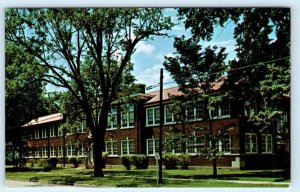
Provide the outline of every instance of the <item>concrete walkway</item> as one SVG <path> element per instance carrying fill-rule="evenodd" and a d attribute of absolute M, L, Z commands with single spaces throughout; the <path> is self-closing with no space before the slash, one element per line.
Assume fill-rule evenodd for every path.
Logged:
<path fill-rule="evenodd" d="M 64 188 L 75 188 L 75 186 L 63 185 L 48 184 L 44 183 L 34 182 L 21 181 L 13 180 L 5 180 L 5 187 L 10 188 L 16 188 L 33 187 L 49 187 L 53 188 L 51 187 Z M 78 187 L 77 185 L 76 188 Z"/>

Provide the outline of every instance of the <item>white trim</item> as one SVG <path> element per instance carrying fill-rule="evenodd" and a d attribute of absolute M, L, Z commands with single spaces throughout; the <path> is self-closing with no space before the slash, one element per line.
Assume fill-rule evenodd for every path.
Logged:
<path fill-rule="evenodd" d="M 121 155 L 129 155 L 134 154 L 134 141 L 136 140 L 132 139 L 128 139 L 128 138 L 127 136 L 126 140 L 121 140 Z M 123 142 L 126 142 L 125 145 L 126 143 L 126 147 L 127 153 L 123 153 Z M 128 143 L 133 142 L 133 153 L 130 153 L 130 144 Z"/>
<path fill-rule="evenodd" d="M 155 123 L 156 119 L 156 117 L 155 113 L 156 109 L 159 109 L 159 106 L 154 107 L 146 108 L 146 127 L 153 126 L 158 126 L 159 124 L 160 123 Z M 149 124 L 148 115 L 149 111 L 152 111 L 151 114 L 152 112 L 153 122 L 152 124 Z"/>
<path fill-rule="evenodd" d="M 154 154 L 159 152 L 155 150 L 155 143 L 160 141 L 158 140 L 160 139 L 157 139 L 153 137 L 150 139 L 146 139 L 146 150 L 147 156 L 154 156 L 156 155 Z M 151 141 L 152 141 L 153 155 L 152 152 L 150 155 L 149 153 L 148 142 Z"/>
<path fill-rule="evenodd" d="M 273 138 L 272 134 L 271 134 L 263 133 L 265 134 L 261 134 L 261 143 L 262 147 L 261 145 L 261 150 L 262 154 L 272 154 L 273 152 Z M 265 148 L 267 151 L 263 151 L 263 138 L 265 138 L 266 139 Z M 269 147 L 271 150 L 271 152 L 269 152 Z M 267 144 L 271 144 L 270 146 Z M 267 138 L 270 137 L 270 139 Z"/>
<path fill-rule="evenodd" d="M 257 154 L 258 152 L 258 142 L 257 133 L 245 133 L 245 153 L 248 154 Z M 246 145 L 247 143 L 247 139 L 249 135 L 251 137 L 250 142 L 250 151 L 247 151 Z M 253 136 L 257 137 L 255 139 L 255 145 L 256 145 L 254 153 L 253 150 L 251 149 L 253 149 L 252 136 Z M 252 147 L 251 146 L 252 144 Z"/>

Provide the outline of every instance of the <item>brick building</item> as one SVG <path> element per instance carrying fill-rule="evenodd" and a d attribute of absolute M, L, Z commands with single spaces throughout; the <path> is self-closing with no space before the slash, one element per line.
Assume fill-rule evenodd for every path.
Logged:
<path fill-rule="evenodd" d="M 278 126 L 288 122 L 288 113 L 284 115 L 277 125 L 269 128 L 262 131 L 257 127 L 248 123 L 247 118 L 247 109 L 244 117 L 234 117 L 233 113 L 234 109 L 231 103 L 225 102 L 220 104 L 214 112 L 210 112 L 214 119 L 212 123 L 214 133 L 224 127 L 231 127 L 225 135 L 216 143 L 218 148 L 217 151 L 220 157 L 217 161 L 218 166 L 255 169 L 256 168 L 264 168 L 285 167 L 289 166 L 289 142 L 279 141 L 276 136 Z M 109 153 L 107 164 L 121 164 L 120 156 L 134 154 L 144 154 L 148 156 L 151 164 L 155 162 L 154 155 L 158 153 L 159 123 L 160 118 L 159 109 L 159 91 L 147 93 L 143 92 L 135 95 L 139 99 L 135 99 L 130 103 L 122 104 L 112 107 L 108 118 L 108 125 L 105 140 L 106 144 L 103 150 Z M 92 157 L 92 147 L 89 142 L 89 132 L 85 125 L 85 121 L 81 121 L 67 131 L 61 128 L 63 124 L 68 121 L 68 117 L 61 113 L 56 113 L 33 120 L 21 127 L 24 144 L 23 153 L 23 157 L 36 159 L 40 158 L 59 157 L 60 161 L 66 163 L 69 156 Z M 201 166 L 212 165 L 210 161 L 200 155 L 203 150 L 210 145 L 203 136 L 203 132 L 199 131 L 195 131 L 194 127 L 201 125 L 205 125 L 208 123 L 202 120 L 203 114 L 203 105 L 199 104 L 193 106 L 186 109 L 187 118 L 190 120 L 188 124 L 180 124 L 175 121 L 175 117 L 168 107 L 172 104 L 169 95 L 182 95 L 177 86 L 173 88 L 164 89 L 163 94 L 164 116 L 163 136 L 165 140 L 175 127 L 188 135 L 190 139 L 183 146 L 176 146 L 168 152 L 175 153 L 188 153 L 191 158 L 191 166 Z"/>

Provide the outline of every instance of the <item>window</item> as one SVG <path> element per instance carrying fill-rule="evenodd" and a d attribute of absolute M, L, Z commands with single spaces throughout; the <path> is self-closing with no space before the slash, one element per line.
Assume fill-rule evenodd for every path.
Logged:
<path fill-rule="evenodd" d="M 107 141 L 105 142 L 106 144 L 106 149 L 105 151 L 109 153 L 109 155 L 113 156 L 117 156 L 118 154 L 118 150 L 117 143 L 118 145 L 117 141 L 109 140 L 111 141 Z"/>
<path fill-rule="evenodd" d="M 35 157 L 40 157 L 41 155 L 41 148 L 36 148 L 35 153 Z"/>
<path fill-rule="evenodd" d="M 54 125 L 50 126 L 50 137 L 56 137 L 58 133 L 58 125 Z"/>
<path fill-rule="evenodd" d="M 220 105 L 220 116 L 230 116 L 231 112 L 231 109 L 230 104 L 227 100 L 226 102 L 222 102 Z"/>
<path fill-rule="evenodd" d="M 246 136 L 245 143 L 245 152 L 248 153 L 257 153 L 257 134 L 255 133 L 246 133 L 245 136 Z"/>
<path fill-rule="evenodd" d="M 156 155 L 154 154 L 159 152 L 159 140 L 154 138 L 150 139 L 147 139 L 147 155 Z"/>
<path fill-rule="evenodd" d="M 219 142 L 219 152 L 226 153 L 224 154 L 228 153 L 227 154 L 231 153 L 231 140 L 229 135 L 225 135 Z"/>
<path fill-rule="evenodd" d="M 134 140 L 128 140 L 128 137 L 126 140 L 122 140 L 121 143 L 121 155 L 128 155 L 136 153 L 134 151 Z"/>
<path fill-rule="evenodd" d="M 77 155 L 80 156 L 85 156 L 84 151 L 83 145 L 80 145 L 78 149 Z"/>
<path fill-rule="evenodd" d="M 40 132 L 38 128 L 36 129 L 35 130 L 35 139 L 39 139 L 40 137 Z"/>
<path fill-rule="evenodd" d="M 203 119 L 204 117 L 204 103 L 202 102 L 200 102 L 196 104 L 195 109 L 195 118 L 198 119 Z"/>
<path fill-rule="evenodd" d="M 117 129 L 117 109 L 113 108 L 112 110 L 111 108 L 111 113 L 108 114 L 108 121 L 107 125 L 108 123 L 107 129 L 109 130 L 113 129 Z"/>
<path fill-rule="evenodd" d="M 62 157 L 63 155 L 63 146 L 58 146 L 57 151 L 58 149 L 58 157 Z"/>
<path fill-rule="evenodd" d="M 194 113 L 195 109 L 194 111 L 194 107 L 188 106 L 186 110 L 187 118 L 189 120 L 193 120 L 195 118 Z"/>
<path fill-rule="evenodd" d="M 43 157 L 47 157 L 48 155 L 48 148 L 47 147 L 43 147 L 42 150 L 42 155 Z"/>
<path fill-rule="evenodd" d="M 47 133 L 47 128 L 45 127 L 41 129 L 42 131 L 42 138 L 47 138 L 48 134 Z"/>
<path fill-rule="evenodd" d="M 187 153 L 193 154 L 200 153 L 204 150 L 205 145 L 205 141 L 204 138 L 200 137 L 193 136 L 195 137 L 190 138 L 188 142 L 187 143 L 187 150 L 186 148 Z"/>
<path fill-rule="evenodd" d="M 57 130 L 58 128 L 58 136 L 63 136 L 63 129 L 62 126 L 61 128 L 59 124 Z"/>
<path fill-rule="evenodd" d="M 262 153 L 272 153 L 273 149 L 272 148 L 273 144 L 272 146 L 272 134 L 262 134 Z"/>
<path fill-rule="evenodd" d="M 50 149 L 50 155 L 51 157 L 55 157 L 56 155 L 56 149 L 55 148 L 57 147 L 51 146 Z"/>
<path fill-rule="evenodd" d="M 174 115 L 171 111 L 171 105 L 165 105 L 165 123 L 173 123 L 174 121 Z"/>
<path fill-rule="evenodd" d="M 85 120 L 81 120 L 79 124 L 79 132 L 81 133 L 85 132 L 86 125 L 86 121 Z"/>
<path fill-rule="evenodd" d="M 73 145 L 69 144 L 67 146 L 67 155 L 68 157 L 72 156 L 76 156 L 75 149 L 75 147 Z"/>
<path fill-rule="evenodd" d="M 126 106 L 124 111 L 121 114 L 121 122 L 122 128 L 126 128 L 133 127 L 134 125 L 134 105 L 130 105 Z"/>
<path fill-rule="evenodd" d="M 146 110 L 147 124 L 148 125 L 158 125 L 160 122 L 160 111 L 159 107 L 152 107 L 154 108 L 149 108 Z"/>

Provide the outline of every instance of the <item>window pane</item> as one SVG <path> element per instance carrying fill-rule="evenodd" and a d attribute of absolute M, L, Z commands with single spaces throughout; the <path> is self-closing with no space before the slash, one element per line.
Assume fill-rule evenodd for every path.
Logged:
<path fill-rule="evenodd" d="M 149 156 L 150 155 L 154 154 L 153 144 L 153 140 L 152 139 L 148 139 L 147 142 L 147 147 Z"/>
<path fill-rule="evenodd" d="M 199 102 L 201 103 L 197 103 L 195 107 L 196 109 L 196 117 L 194 118 L 199 119 L 203 119 L 204 117 L 204 106 L 203 102 Z"/>
<path fill-rule="evenodd" d="M 173 114 L 170 110 L 170 105 L 166 105 L 165 110 L 165 114 L 166 112 L 165 117 L 165 119 L 166 117 L 165 122 L 168 123 L 175 121 L 173 119 Z"/>
<path fill-rule="evenodd" d="M 160 122 L 160 109 L 159 108 L 155 108 L 155 124 L 159 124 Z"/>
<path fill-rule="evenodd" d="M 147 109 L 147 124 L 150 125 L 154 124 L 153 109 Z"/>

